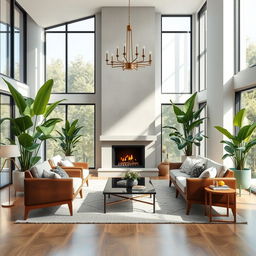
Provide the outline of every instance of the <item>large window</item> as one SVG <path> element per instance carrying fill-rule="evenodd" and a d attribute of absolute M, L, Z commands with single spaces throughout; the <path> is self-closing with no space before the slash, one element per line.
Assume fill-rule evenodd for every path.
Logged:
<path fill-rule="evenodd" d="M 26 77 L 26 62 L 24 57 L 25 45 L 25 32 L 26 28 L 25 13 L 21 7 L 12 0 L 1 0 L 0 3 L 0 73 L 25 83 Z"/>
<path fill-rule="evenodd" d="M 191 53 L 192 43 L 192 30 L 191 26 L 192 22 L 192 16 L 162 16 L 162 93 L 191 93 L 192 77 Z"/>
<path fill-rule="evenodd" d="M 256 88 L 247 90 L 239 92 L 238 92 L 236 96 L 237 100 L 237 111 L 243 108 L 246 108 L 246 114 L 245 123 L 247 122 L 249 123 L 256 122 Z M 256 147 L 253 147 L 249 154 L 247 159 L 246 166 L 252 169 L 252 174 L 255 179 L 256 177 Z M 254 132 L 252 136 L 255 138 L 256 136 L 256 132 Z"/>
<path fill-rule="evenodd" d="M 198 75 L 199 91 L 205 90 L 207 86 L 206 85 L 206 80 L 207 70 L 206 66 L 207 62 L 206 63 L 207 57 L 207 12 L 206 3 L 205 3 L 198 13 L 198 38 Z"/>
<path fill-rule="evenodd" d="M 0 118 L 8 118 L 12 117 L 12 105 L 11 96 L 4 94 L 0 94 Z M 0 143 L 3 144 L 9 144 L 9 142 L 7 139 L 7 138 L 11 138 L 10 123 L 9 121 L 4 121 L 6 122 L 2 123 L 0 131 Z M 1 177 L 0 178 L 0 187 L 10 184 L 10 173 L 8 172 L 2 172 L 4 173 L 0 173 Z M 2 168 L 3 163 L 3 159 L 0 159 L 0 168 Z M 9 162 L 6 163 L 5 168 L 11 167 L 9 165 Z"/>
<path fill-rule="evenodd" d="M 162 121 L 161 119 L 162 127 L 162 155 L 162 160 L 168 159 L 169 161 L 176 162 L 180 162 L 181 158 L 181 155 L 183 155 L 182 151 L 178 150 L 177 145 L 171 140 L 170 139 L 169 135 L 171 130 L 163 127 L 168 126 L 173 126 L 180 130 L 182 129 L 181 125 L 177 122 L 176 117 L 174 113 L 173 108 L 171 104 L 162 104 L 161 106 L 161 110 L 162 116 L 161 114 Z"/>
<path fill-rule="evenodd" d="M 53 93 L 95 93 L 95 17 L 91 17 L 85 19 L 52 27 L 45 30 L 46 44 L 46 79 L 54 79 L 54 84 Z"/>
<path fill-rule="evenodd" d="M 240 23 L 240 30 L 239 28 L 240 34 L 240 68 L 241 70 L 251 66 L 256 65 L 256 34 L 255 30 L 256 24 L 255 12 L 256 6 L 256 1 L 254 0 L 238 0 L 239 13 L 238 15 Z"/>
<path fill-rule="evenodd" d="M 90 168 L 95 168 L 95 104 L 77 104 L 75 105 L 70 104 L 66 105 L 59 105 L 50 116 L 59 118 L 63 119 L 63 122 L 57 123 L 55 131 L 53 136 L 58 136 L 56 130 L 61 131 L 61 128 L 65 125 L 65 120 L 69 120 L 71 122 L 77 119 L 80 120 L 78 124 L 85 127 L 81 131 L 82 136 L 81 141 L 77 147 L 77 150 L 75 154 L 76 158 L 76 161 L 81 161 L 89 163 Z M 59 141 L 49 140 L 46 144 L 46 159 L 50 158 L 55 155 L 59 154 L 63 156 L 63 154 L 60 149 L 59 145 Z"/>

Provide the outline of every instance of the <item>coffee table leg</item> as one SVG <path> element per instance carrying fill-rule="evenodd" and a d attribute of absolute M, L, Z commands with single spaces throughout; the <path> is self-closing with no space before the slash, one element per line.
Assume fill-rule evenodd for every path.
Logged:
<path fill-rule="evenodd" d="M 106 213 L 106 194 L 104 194 L 104 213 Z"/>
<path fill-rule="evenodd" d="M 110 194 L 108 194 L 108 198 L 110 198 Z"/>
<path fill-rule="evenodd" d="M 155 194 L 153 194 L 153 213 L 155 213 Z"/>

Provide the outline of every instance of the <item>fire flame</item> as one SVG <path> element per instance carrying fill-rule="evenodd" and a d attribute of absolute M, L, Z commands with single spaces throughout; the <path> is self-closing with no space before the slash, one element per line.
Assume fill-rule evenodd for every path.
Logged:
<path fill-rule="evenodd" d="M 137 160 L 133 158 L 135 157 L 131 154 L 129 156 L 128 154 L 123 157 L 120 157 L 121 162 L 134 161 L 132 160 L 136 161 Z"/>

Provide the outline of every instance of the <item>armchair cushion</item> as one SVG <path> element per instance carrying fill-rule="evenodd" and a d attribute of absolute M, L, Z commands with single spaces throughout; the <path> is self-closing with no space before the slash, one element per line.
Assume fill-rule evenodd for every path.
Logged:
<path fill-rule="evenodd" d="M 200 174 L 199 178 L 215 178 L 217 174 L 217 171 L 215 167 L 211 167 L 207 169 Z"/>
<path fill-rule="evenodd" d="M 73 192 L 75 193 L 79 188 L 82 184 L 82 180 L 83 179 L 79 178 L 74 177 L 73 179 L 72 177 L 73 183 Z"/>
<path fill-rule="evenodd" d="M 207 169 L 211 167 L 215 167 L 217 172 L 216 177 L 223 177 L 225 172 L 225 170 L 224 166 L 210 159 L 207 159 L 206 168 Z"/>
<path fill-rule="evenodd" d="M 89 175 L 89 170 L 87 169 L 83 169 L 83 178 L 87 178 Z"/>
<path fill-rule="evenodd" d="M 62 178 L 69 178 L 69 176 L 67 172 L 65 170 L 58 166 L 55 167 L 57 168 L 52 169 L 52 173 L 53 172 L 58 175 Z"/>
<path fill-rule="evenodd" d="M 61 179 L 61 176 L 58 174 L 51 171 L 49 171 L 43 170 L 43 173 L 42 178 L 55 179 Z"/>
<path fill-rule="evenodd" d="M 58 164 L 61 166 L 66 167 L 74 167 L 74 165 L 70 160 L 66 159 L 65 160 L 61 160 Z"/>
<path fill-rule="evenodd" d="M 204 166 L 206 164 L 207 160 L 200 157 L 187 157 L 185 161 L 182 164 L 180 170 L 181 168 L 181 172 L 183 172 L 189 175 L 190 175 L 193 170 L 198 166 Z"/>
<path fill-rule="evenodd" d="M 51 167 L 48 161 L 44 161 L 43 163 L 38 164 L 31 168 L 31 170 L 30 170 L 32 175 L 33 175 L 34 178 L 41 178 L 43 177 L 43 173 L 44 169 L 46 171 L 51 171 Z"/>
<path fill-rule="evenodd" d="M 176 177 L 176 182 L 179 188 L 185 193 L 186 189 L 186 182 L 187 178 L 185 177 L 183 177 L 179 176 L 181 177 Z"/>
<path fill-rule="evenodd" d="M 188 177 L 186 178 L 191 177 L 187 174 L 180 171 L 182 170 L 178 169 L 171 169 L 170 171 L 170 175 L 172 179 L 172 180 L 176 180 L 176 177 Z"/>

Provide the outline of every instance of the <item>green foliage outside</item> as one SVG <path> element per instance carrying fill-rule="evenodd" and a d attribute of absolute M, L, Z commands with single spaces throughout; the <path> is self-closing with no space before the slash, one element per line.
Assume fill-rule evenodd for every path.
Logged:
<path fill-rule="evenodd" d="M 256 89 L 251 90 L 245 91 L 241 93 L 241 108 L 246 108 L 246 114 L 244 122 L 245 124 L 254 123 L 256 122 Z M 253 173 L 252 175 L 256 178 L 256 147 L 255 147 L 253 148 L 252 148 L 247 157 L 246 163 L 246 167 L 247 167 L 251 168 Z M 252 139 L 255 139 L 256 137 L 256 131 L 254 131 L 252 135 Z"/>
<path fill-rule="evenodd" d="M 246 58 L 247 66 L 251 66 L 256 64 L 256 43 L 252 43 L 248 45 L 246 51 Z"/>

